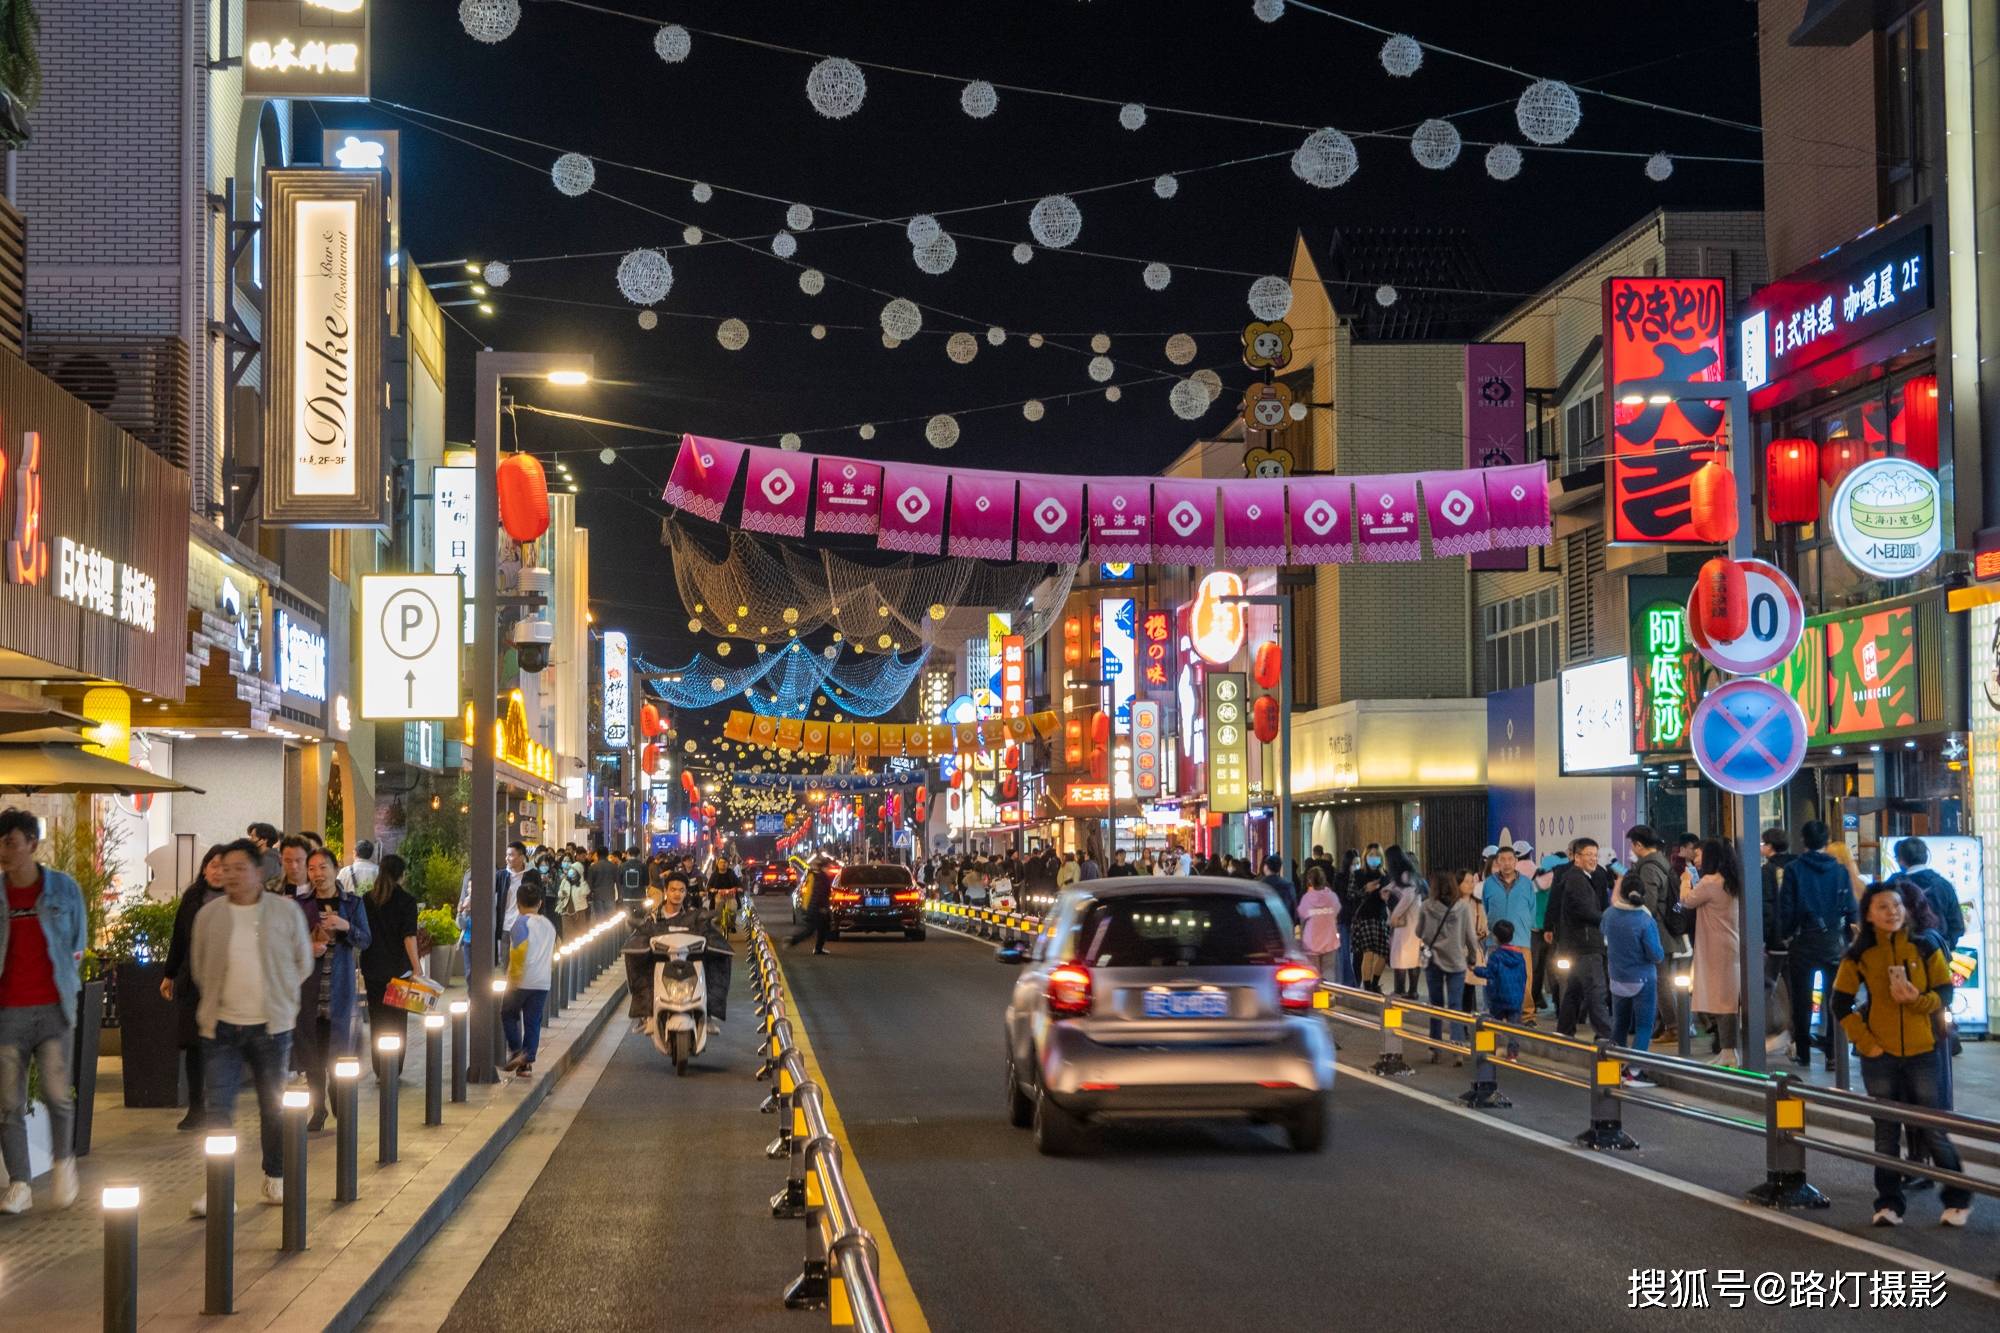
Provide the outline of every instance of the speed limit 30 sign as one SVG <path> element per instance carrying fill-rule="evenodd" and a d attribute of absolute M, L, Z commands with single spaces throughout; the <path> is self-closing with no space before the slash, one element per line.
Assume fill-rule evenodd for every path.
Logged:
<path fill-rule="evenodd" d="M 1783 662 L 1794 651 L 1803 633 L 1805 617 L 1801 596 L 1792 581 L 1775 565 L 1759 559 L 1741 559 L 1734 562 L 1745 574 L 1745 595 L 1749 610 L 1747 627 L 1742 635 L 1726 641 L 1710 641 L 1701 631 L 1691 595 L 1687 617 L 1691 638 L 1701 655 L 1720 671 L 1734 675 L 1757 675 Z"/>

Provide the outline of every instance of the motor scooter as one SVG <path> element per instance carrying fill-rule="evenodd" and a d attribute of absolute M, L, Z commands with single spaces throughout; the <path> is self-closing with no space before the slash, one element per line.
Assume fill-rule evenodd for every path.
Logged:
<path fill-rule="evenodd" d="M 708 1012 L 706 970 L 701 959 L 708 945 L 703 935 L 680 930 L 672 930 L 652 936 L 650 943 L 654 969 L 652 1007 L 648 1031 L 655 1048 L 672 1061 L 678 1075 L 684 1075 L 690 1058 L 704 1051 L 711 1027 Z"/>

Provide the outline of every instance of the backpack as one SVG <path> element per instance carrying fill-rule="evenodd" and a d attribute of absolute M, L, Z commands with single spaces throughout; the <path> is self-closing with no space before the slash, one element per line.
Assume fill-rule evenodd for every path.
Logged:
<path fill-rule="evenodd" d="M 1670 873 L 1667 879 L 1666 896 L 1661 906 L 1660 919 L 1667 933 L 1681 939 L 1686 939 L 1693 933 L 1695 925 L 1695 912 L 1684 904 L 1681 898 L 1680 883 Z"/>

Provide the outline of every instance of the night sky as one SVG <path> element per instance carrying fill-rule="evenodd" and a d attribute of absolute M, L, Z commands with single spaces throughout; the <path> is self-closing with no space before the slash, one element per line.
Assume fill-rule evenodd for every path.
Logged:
<path fill-rule="evenodd" d="M 514 263 L 493 317 L 452 310 L 492 347 L 592 351 L 602 382 L 580 395 L 530 388 L 523 399 L 663 429 L 767 441 L 798 430 L 807 449 L 989 468 L 1124 473 L 1154 471 L 1228 416 L 1229 392 L 1201 423 L 1180 422 L 1167 407 L 1168 380 L 1132 385 L 1114 405 L 1084 373 L 1090 335 L 1109 332 L 1120 383 L 1166 372 L 1165 337 L 1185 330 L 1232 387 L 1249 376 L 1234 360 L 1250 276 L 1196 272 L 1182 265 L 1283 274 L 1294 232 L 1391 225 L 1467 228 L 1498 293 L 1530 291 L 1651 208 L 1757 208 L 1762 195 L 1756 166 L 1683 162 L 1664 185 L 1645 180 L 1639 159 L 1532 151 L 1515 181 L 1490 181 L 1471 142 L 1449 171 L 1420 168 L 1403 141 L 1360 137 L 1450 115 L 1467 140 L 1523 142 L 1512 112 L 1523 78 L 1432 51 L 1414 78 L 1391 79 L 1377 61 L 1382 35 L 1294 7 L 1273 25 L 1254 18 L 1250 0 L 1163 4 L 1147 0 L 743 4 L 609 0 L 645 22 L 549 0 L 528 0 L 518 32 L 494 47 L 472 41 L 447 0 L 379 4 L 373 38 L 376 98 L 547 144 L 522 144 L 454 125 L 439 127 L 531 164 L 522 167 L 420 127 L 425 118 L 375 105 L 318 104 L 324 125 L 403 130 L 403 243 L 420 263 L 465 257 Z M 1755 6 L 1734 0 L 1422 5 L 1336 0 L 1328 8 L 1519 69 L 1747 123 L 1757 121 Z M 670 440 L 521 416 L 527 447 L 568 452 L 593 540 L 593 593 L 659 662 L 680 661 L 690 647 L 653 516 L 671 457 Z M 1574 147 L 1758 158 L 1759 134 L 1586 96 Z M 1137 264 L 1042 250 L 1024 267 L 1010 257 L 1035 197 L 1137 179 L 1148 183 L 1078 196 L 1084 227 L 1074 248 L 1165 262 L 1176 270 L 1166 291 L 1147 290 Z M 726 41 L 703 30 L 953 76 L 942 80 L 869 68 L 866 104 L 844 121 L 816 115 L 803 92 L 813 58 Z M 1347 130 L 1360 147 L 1359 173 L 1337 190 L 1312 189 L 1288 168 L 1303 131 L 1168 114 L 1164 106 Z M 1018 200 L 944 221 L 960 243 L 955 270 L 934 278 L 916 270 L 901 222 L 821 234 L 847 211 L 881 218 Z M 656 330 L 642 331 L 613 280 L 619 252 L 667 246 L 676 276 Z M 815 298 L 766 247 L 792 200 L 819 210 L 795 257 L 829 275 Z M 470 438 L 473 337 L 449 325 L 451 438 Z M 975 121 L 958 104 L 967 77 L 1107 97 L 1100 106 L 1000 88 L 997 113 Z M 597 189 L 650 209 L 555 191 L 547 168 L 562 149 L 597 158 Z M 888 293 L 929 305 L 919 339 L 885 350 L 876 320 Z M 945 357 L 944 335 L 997 323 L 1011 338 L 961 367 Z M 669 66 L 652 49 L 662 21 L 693 29 L 689 59 Z M 948 454 L 924 442 L 925 417 L 959 411 L 963 437 Z M 695 203 L 685 182 L 613 166 L 607 158 L 716 185 L 712 202 Z M 727 352 L 714 330 L 728 316 L 751 322 L 749 347 Z M 1142 130 L 1121 128 L 1117 102 L 1151 106 Z M 1047 418 L 1030 425 L 1013 403 L 1045 398 Z M 1150 178 L 1178 172 L 1178 196 L 1157 199 Z M 712 239 L 686 249 L 683 224 L 699 224 Z M 1194 169 L 1262 154 L 1278 156 L 1216 170 Z M 855 435 L 862 421 L 883 423 L 872 442 Z M 604 257 L 525 262 L 588 250 Z"/>

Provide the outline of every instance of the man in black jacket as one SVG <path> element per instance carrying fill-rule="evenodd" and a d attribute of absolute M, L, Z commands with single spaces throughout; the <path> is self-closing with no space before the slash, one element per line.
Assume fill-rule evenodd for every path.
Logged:
<path fill-rule="evenodd" d="M 1811 1047 L 1821 1044 L 1811 1034 L 1813 981 L 1816 973 L 1824 976 L 1826 992 L 1831 994 L 1832 981 L 1858 922 L 1856 905 L 1846 868 L 1825 851 L 1831 831 L 1823 821 L 1806 822 L 1799 832 L 1806 851 L 1789 861 L 1781 876 L 1777 900 L 1777 930 L 1774 937 L 1786 949 L 1786 974 L 1791 1003 L 1792 1060 L 1798 1065 L 1809 1065 Z"/>
<path fill-rule="evenodd" d="M 1605 943 L 1599 924 L 1608 905 L 1613 876 L 1598 864 L 1599 848 L 1595 840 L 1584 836 L 1571 843 L 1569 864 L 1557 871 L 1545 924 L 1545 935 L 1552 944 L 1559 970 L 1566 959 L 1569 968 L 1562 982 L 1557 1024 L 1560 1035 L 1573 1038 L 1580 1020 L 1587 1015 L 1596 1035 L 1608 1038 L 1612 1032 Z"/>

